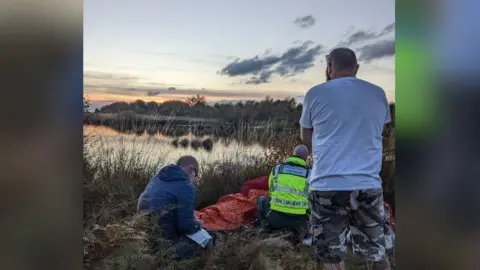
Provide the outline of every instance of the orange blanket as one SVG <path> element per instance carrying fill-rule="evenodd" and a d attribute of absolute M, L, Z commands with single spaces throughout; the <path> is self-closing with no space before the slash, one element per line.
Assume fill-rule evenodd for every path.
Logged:
<path fill-rule="evenodd" d="M 240 193 L 226 195 L 219 199 L 217 204 L 209 206 L 201 210 L 195 212 L 195 218 L 203 222 L 206 229 L 214 231 L 225 230 L 236 230 L 241 226 L 253 222 L 257 215 L 256 206 L 256 201 L 259 196 L 267 196 L 269 191 L 257 190 L 251 189 L 248 194 L 248 197 L 244 196 Z"/>

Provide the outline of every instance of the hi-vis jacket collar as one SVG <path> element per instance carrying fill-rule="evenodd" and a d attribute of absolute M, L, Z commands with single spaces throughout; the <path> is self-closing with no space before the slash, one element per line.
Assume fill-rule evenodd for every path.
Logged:
<path fill-rule="evenodd" d="M 302 158 L 301 157 L 292 155 L 293 156 L 289 156 L 285 161 L 285 163 L 293 163 L 298 165 L 305 166 L 307 165 L 305 160 Z"/>

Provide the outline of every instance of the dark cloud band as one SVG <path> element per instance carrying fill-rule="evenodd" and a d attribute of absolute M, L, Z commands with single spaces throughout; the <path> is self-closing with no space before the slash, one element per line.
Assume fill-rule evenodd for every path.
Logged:
<path fill-rule="evenodd" d="M 373 40 L 384 36 L 394 32 L 395 30 L 395 23 L 391 23 L 383 28 L 382 30 L 378 32 L 374 32 L 370 31 L 360 30 L 351 34 L 347 37 L 345 41 L 341 42 L 338 46 L 341 47 L 350 46 L 355 44 Z"/>
<path fill-rule="evenodd" d="M 394 38 L 389 40 L 383 40 L 376 43 L 371 44 L 363 46 L 358 50 L 359 52 L 359 59 L 360 61 L 369 62 L 376 59 L 393 56 L 395 53 L 395 42 Z"/>
<path fill-rule="evenodd" d="M 307 41 L 302 44 L 292 47 L 280 55 L 273 55 L 255 56 L 255 57 L 242 60 L 238 59 L 228 64 L 222 69 L 219 72 L 220 75 L 225 75 L 231 77 L 252 75 L 245 83 L 248 84 L 254 84 L 269 83 L 272 75 L 276 74 L 282 77 L 290 77 L 304 72 L 313 66 L 318 56 L 323 52 L 323 45 L 315 45 L 312 41 Z"/>

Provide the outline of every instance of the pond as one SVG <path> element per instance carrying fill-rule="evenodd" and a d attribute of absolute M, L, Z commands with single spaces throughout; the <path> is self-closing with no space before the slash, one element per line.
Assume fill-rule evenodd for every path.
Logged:
<path fill-rule="evenodd" d="M 141 135 L 121 133 L 111 128 L 99 126 L 84 125 L 84 136 L 85 140 L 84 145 L 89 159 L 94 159 L 105 160 L 105 158 L 114 158 L 122 155 L 127 157 L 136 159 L 151 164 L 170 164 L 175 162 L 180 156 L 187 155 L 191 155 L 198 159 L 200 164 L 212 164 L 218 162 L 247 163 L 252 162 L 264 156 L 266 149 L 259 144 L 252 143 L 246 144 L 234 140 L 205 137 L 200 138 L 192 135 L 185 136 L 181 138 L 174 138 L 159 133 L 152 135 L 146 133 Z M 211 142 L 210 147 L 205 147 L 205 141 Z"/>

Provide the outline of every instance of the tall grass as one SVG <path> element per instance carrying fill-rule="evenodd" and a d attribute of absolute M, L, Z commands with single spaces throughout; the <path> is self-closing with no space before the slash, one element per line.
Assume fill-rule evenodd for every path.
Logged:
<path fill-rule="evenodd" d="M 149 247 L 149 232 L 153 230 L 152 225 L 145 217 L 136 213 L 136 204 L 138 197 L 152 176 L 163 166 L 173 161 L 167 158 L 172 149 L 170 145 L 154 138 L 146 139 L 142 137 L 105 132 L 100 134 L 85 131 L 84 176 L 84 269 L 270 269 L 321 269 L 316 263 L 310 247 L 293 247 L 284 240 L 281 235 L 274 237 L 261 235 L 253 228 L 248 228 L 242 231 L 227 233 L 226 239 L 210 252 L 197 259 L 189 260 L 179 263 L 172 260 L 173 250 L 165 240 L 158 253 L 151 253 Z M 269 138 L 266 149 L 262 154 L 254 153 L 249 155 L 248 148 L 240 146 L 225 153 L 214 162 L 201 164 L 200 176 L 201 180 L 198 187 L 197 204 L 198 209 L 215 203 L 223 195 L 238 192 L 242 184 L 249 179 L 267 175 L 271 168 L 290 154 L 299 139 L 297 135 L 285 132 L 279 136 L 264 135 Z M 356 267 L 348 269 L 366 269 L 358 259 L 351 257 L 348 261 Z M 394 173 L 391 163 L 384 163 L 390 179 L 383 179 L 392 182 Z"/>

